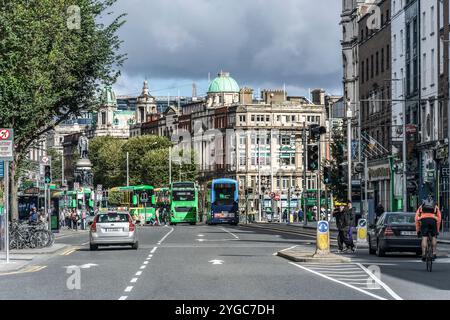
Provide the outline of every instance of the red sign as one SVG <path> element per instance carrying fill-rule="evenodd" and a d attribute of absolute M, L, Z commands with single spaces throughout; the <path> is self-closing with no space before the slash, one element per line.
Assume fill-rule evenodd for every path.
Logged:
<path fill-rule="evenodd" d="M 276 201 L 280 201 L 281 198 L 279 194 L 276 194 L 273 199 Z"/>
<path fill-rule="evenodd" d="M 406 125 L 406 130 L 407 134 L 416 134 L 417 132 L 417 126 L 413 124 L 410 124 Z"/>
<path fill-rule="evenodd" d="M 8 140 L 10 138 L 11 134 L 9 130 L 7 129 L 1 129 L 0 132 L 0 140 Z"/>

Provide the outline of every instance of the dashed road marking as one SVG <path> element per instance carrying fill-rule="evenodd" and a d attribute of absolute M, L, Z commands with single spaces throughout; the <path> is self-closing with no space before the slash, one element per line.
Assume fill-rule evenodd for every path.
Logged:
<path fill-rule="evenodd" d="M 128 297 L 126 296 L 121 296 L 118 300 L 124 301 L 122 300 L 127 300 Z"/>
<path fill-rule="evenodd" d="M 228 233 L 234 237 L 235 239 L 239 239 L 239 237 L 233 233 L 224 228 L 222 228 L 220 229 Z"/>
<path fill-rule="evenodd" d="M 134 278 L 129 282 L 132 283 L 136 283 L 138 279 L 139 278 Z"/>
<path fill-rule="evenodd" d="M 127 292 L 131 292 L 133 288 L 133 286 L 129 286 L 123 291 Z"/>
<path fill-rule="evenodd" d="M 143 264 L 146 265 L 150 262 L 147 261 L 144 261 Z"/>
<path fill-rule="evenodd" d="M 147 267 L 144 265 L 139 268 L 142 270 L 146 268 Z"/>
<path fill-rule="evenodd" d="M 134 275 L 138 276 L 142 275 L 142 271 L 139 271 Z"/>
<path fill-rule="evenodd" d="M 153 254 L 153 252 L 154 254 L 157 249 L 157 247 L 155 247 L 149 252 Z"/>

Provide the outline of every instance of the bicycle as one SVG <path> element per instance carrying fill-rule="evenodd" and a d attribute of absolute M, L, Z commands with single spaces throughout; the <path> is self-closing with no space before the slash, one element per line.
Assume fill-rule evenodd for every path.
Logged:
<path fill-rule="evenodd" d="M 428 233 L 428 235 L 427 246 L 425 255 L 426 261 L 426 268 L 428 272 L 432 272 L 433 262 L 433 252 L 432 237 L 430 233 Z"/>

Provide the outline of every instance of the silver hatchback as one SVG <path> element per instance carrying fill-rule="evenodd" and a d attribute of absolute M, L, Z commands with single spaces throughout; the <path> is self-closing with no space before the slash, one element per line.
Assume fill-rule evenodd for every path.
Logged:
<path fill-rule="evenodd" d="M 138 241 L 137 228 L 128 212 L 104 212 L 96 215 L 90 227 L 90 250 L 97 250 L 99 245 L 103 246 L 120 245 L 131 245 L 133 249 L 138 249 Z"/>

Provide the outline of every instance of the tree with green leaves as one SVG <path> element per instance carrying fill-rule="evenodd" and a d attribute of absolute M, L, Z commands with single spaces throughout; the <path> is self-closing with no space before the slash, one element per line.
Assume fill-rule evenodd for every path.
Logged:
<path fill-rule="evenodd" d="M 168 187 L 170 178 L 169 175 L 169 148 L 165 148 L 161 150 L 153 150 L 146 153 L 142 160 L 142 170 L 141 175 L 144 183 L 157 187 Z M 191 152 L 188 156 L 191 160 L 185 162 L 177 160 L 172 162 L 172 181 L 197 181 L 198 175 L 197 166 L 194 161 L 195 153 Z M 180 151 L 180 159 L 183 156 Z"/>
<path fill-rule="evenodd" d="M 342 177 L 339 169 L 340 165 L 346 161 L 344 153 L 344 147 L 346 143 L 342 128 L 336 127 L 332 130 L 332 142 L 330 146 L 331 152 L 331 160 L 325 161 L 324 166 L 330 167 L 330 171 L 331 183 L 328 187 L 331 192 L 332 192 L 334 197 L 339 201 L 345 201 L 347 198 L 347 190 L 346 181 L 345 177 Z"/>
<path fill-rule="evenodd" d="M 90 145 L 89 157 L 93 166 L 94 184 L 100 184 L 107 188 L 119 186 L 124 184 L 126 177 L 122 164 L 123 162 L 123 147 L 126 142 L 125 140 L 115 138 L 108 136 L 103 137 L 97 137 L 91 140 Z"/>
<path fill-rule="evenodd" d="M 17 168 L 26 160 L 29 149 L 36 140 L 62 122 L 83 112 L 95 110 L 96 98 L 104 84 L 113 84 L 120 74 L 118 70 L 125 60 L 125 55 L 119 52 L 121 43 L 117 33 L 124 22 L 124 15 L 120 14 L 105 25 L 105 16 L 112 14 L 108 12 L 116 0 L 78 0 L 74 3 L 60 0 L 2 0 L 0 7 L 0 127 L 10 127 L 15 129 L 15 158 L 10 166 L 12 195 L 11 202 L 11 211 L 14 219 L 18 219 L 17 200 Z"/>
<path fill-rule="evenodd" d="M 128 152 L 129 156 L 129 167 L 130 185 L 138 185 L 142 184 L 146 181 L 145 172 L 142 168 L 146 168 L 145 162 L 143 160 L 144 156 L 149 152 L 154 151 L 158 152 L 164 149 L 168 149 L 171 144 L 170 140 L 164 137 L 157 136 L 153 135 L 145 135 L 131 138 L 124 144 L 123 148 L 123 152 L 125 159 L 125 161 L 122 162 L 124 171 L 126 172 L 126 153 Z M 165 160 L 168 161 L 168 158 Z"/>

